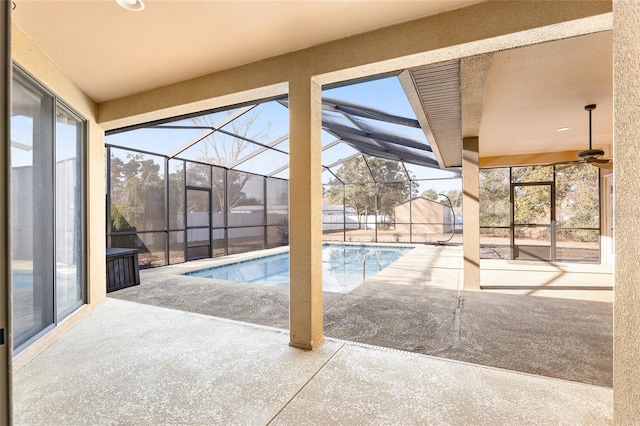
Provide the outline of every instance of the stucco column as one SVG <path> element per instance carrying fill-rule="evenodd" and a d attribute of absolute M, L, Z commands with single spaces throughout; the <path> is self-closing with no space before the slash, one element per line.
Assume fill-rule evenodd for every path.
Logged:
<path fill-rule="evenodd" d="M 477 137 L 465 137 L 463 141 L 462 175 L 463 187 L 463 248 L 464 262 L 463 266 L 464 288 L 471 289 L 480 289 L 480 262 L 479 217 L 479 142 Z"/>
<path fill-rule="evenodd" d="M 615 250 L 614 350 L 614 424 L 636 424 L 640 418 L 640 325 L 640 269 L 638 265 L 638 253 L 640 249 L 640 203 L 640 188 L 637 170 L 640 159 L 640 118 L 637 111 L 640 99 L 640 3 L 635 0 L 615 0 L 613 4 L 614 24 L 613 52 L 614 64 L 614 226 Z"/>
<path fill-rule="evenodd" d="M 289 161 L 290 171 L 289 190 L 290 198 L 289 231 L 290 241 L 290 345 L 301 349 L 313 349 L 323 342 L 322 247 L 322 224 L 321 157 L 321 85 L 309 78 L 302 78 L 290 82 L 289 91 L 290 137 L 290 154 Z"/>

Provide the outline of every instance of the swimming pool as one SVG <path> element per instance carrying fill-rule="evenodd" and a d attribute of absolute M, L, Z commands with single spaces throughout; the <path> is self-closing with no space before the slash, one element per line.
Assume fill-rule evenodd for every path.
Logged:
<path fill-rule="evenodd" d="M 366 266 L 366 277 L 369 278 L 395 261 L 414 248 L 412 247 L 395 247 L 367 245 L 351 245 L 325 244 L 322 251 L 323 279 L 323 291 L 347 293 L 362 283 L 363 279 L 363 258 L 369 253 Z M 289 270 L 289 252 L 273 255 L 187 273 L 185 275 L 208 278 L 278 286 L 288 286 L 290 277 Z"/>

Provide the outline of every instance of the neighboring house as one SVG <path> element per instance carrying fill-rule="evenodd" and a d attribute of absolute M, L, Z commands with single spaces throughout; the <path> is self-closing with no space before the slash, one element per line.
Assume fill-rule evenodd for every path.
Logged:
<path fill-rule="evenodd" d="M 395 226 L 395 230 L 400 233 L 425 234 L 442 234 L 451 232 L 454 221 L 454 215 L 455 213 L 455 226 L 456 232 L 462 231 L 462 214 L 460 208 L 454 208 L 453 215 L 450 207 L 429 199 L 422 197 L 415 198 L 401 203 L 394 206 Z"/>

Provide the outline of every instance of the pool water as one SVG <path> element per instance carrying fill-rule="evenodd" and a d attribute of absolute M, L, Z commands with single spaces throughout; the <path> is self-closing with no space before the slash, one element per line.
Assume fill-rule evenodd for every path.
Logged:
<path fill-rule="evenodd" d="M 352 290 L 363 282 L 363 258 L 369 253 L 366 266 L 366 278 L 370 277 L 397 260 L 414 247 L 394 247 L 363 245 L 337 245 L 331 244 L 323 246 L 322 254 L 323 276 L 323 291 L 346 293 Z M 290 275 L 289 266 L 289 252 L 276 255 L 268 256 L 217 267 L 186 273 L 185 275 L 266 285 L 283 286 L 289 286 Z"/>

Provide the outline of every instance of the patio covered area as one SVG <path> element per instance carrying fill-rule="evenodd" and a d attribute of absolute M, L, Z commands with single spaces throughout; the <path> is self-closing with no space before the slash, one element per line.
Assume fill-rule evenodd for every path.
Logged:
<path fill-rule="evenodd" d="M 36 113 L 70 109 L 79 124 L 73 203 L 66 203 L 55 184 L 65 179 L 55 174 L 47 201 L 61 211 L 73 205 L 76 292 L 73 305 L 60 306 L 65 288 L 58 276 L 57 217 L 44 222 L 53 244 L 14 259 L 1 248 L 0 274 L 8 277 L 7 312 L 0 312 L 1 327 L 9 331 L 3 406 L 10 407 L 13 392 L 15 423 L 36 424 L 55 418 L 70 423 L 140 422 L 145 423 L 255 423 L 260 424 L 384 422 L 435 423 L 611 423 L 615 406 L 616 421 L 623 424 L 637 418 L 637 267 L 637 208 L 635 90 L 636 48 L 624 38 L 634 38 L 638 6 L 623 2 L 464 2 L 435 6 L 412 2 L 416 12 L 385 20 L 380 8 L 365 14 L 379 17 L 363 27 L 333 34 L 272 50 L 254 44 L 263 38 L 253 33 L 232 60 L 212 53 L 205 62 L 194 59 L 222 44 L 216 34 L 194 34 L 174 16 L 207 16 L 204 33 L 213 27 L 209 18 L 224 16 L 208 2 L 154 2 L 153 14 L 117 15 L 102 1 L 89 8 L 79 2 L 43 3 L 17 2 L 11 44 L 16 73 L 56 108 L 32 108 Z M 417 245 L 413 252 L 345 294 L 322 291 L 322 239 L 350 242 L 384 242 Z M 188 270 L 282 249 L 290 246 L 290 280 L 288 289 L 178 275 Z M 416 120 L 327 96 L 323 92 L 391 77 L 398 80 L 410 101 Z M 106 294 L 104 247 L 144 247 L 142 285 Z M 440 227 L 429 235 L 431 216 L 414 223 L 418 208 L 429 210 L 441 191 L 414 192 L 414 180 L 410 164 L 463 178 L 457 189 L 462 207 L 441 203 L 433 212 Z M 260 139 L 224 126 L 234 111 L 271 102 L 287 118 L 286 131 Z M 16 267 L 44 264 L 38 275 L 24 267 L 29 302 L 43 318 L 24 340 L 14 341 L 10 304 Z M 13 166 L 0 161 L 0 189 L 26 194 L 30 204 L 24 208 L 0 193 L 0 208 L 27 222 L 41 223 L 19 209 L 45 217 L 52 209 L 30 185 L 10 187 Z M 215 134 L 252 143 L 252 148 L 225 164 L 187 156 L 188 150 Z M 165 152 L 120 145 L 110 140 L 129 131 L 186 130 L 191 136 Z M 25 141 L 7 140 L 7 151 L 21 150 L 36 189 L 49 174 L 38 173 L 37 150 L 57 146 L 40 142 L 34 132 L 24 131 Z M 121 26 L 148 32 L 144 46 L 100 38 L 98 12 Z M 382 131 L 379 123 L 419 128 L 426 142 Z M 361 204 L 347 201 L 348 191 L 358 186 L 373 189 Z M 162 44 L 161 22 L 177 25 L 171 33 L 188 38 Z M 222 113 L 222 122 L 194 126 L 193 118 Z M 352 179 L 341 167 L 364 170 L 365 179 Z M 391 161 L 400 173 L 390 177 L 380 173 Z M 73 32 L 55 25 L 74 15 Z M 40 116 L 20 115 L 26 130 Z M 363 11 L 343 2 L 351 17 Z M 76 49 L 68 49 L 76 34 L 83 34 Z M 285 35 L 309 33 L 303 25 Z M 328 6 L 326 2 L 312 2 L 315 11 Z M 401 195 L 391 203 L 380 194 Z"/>

